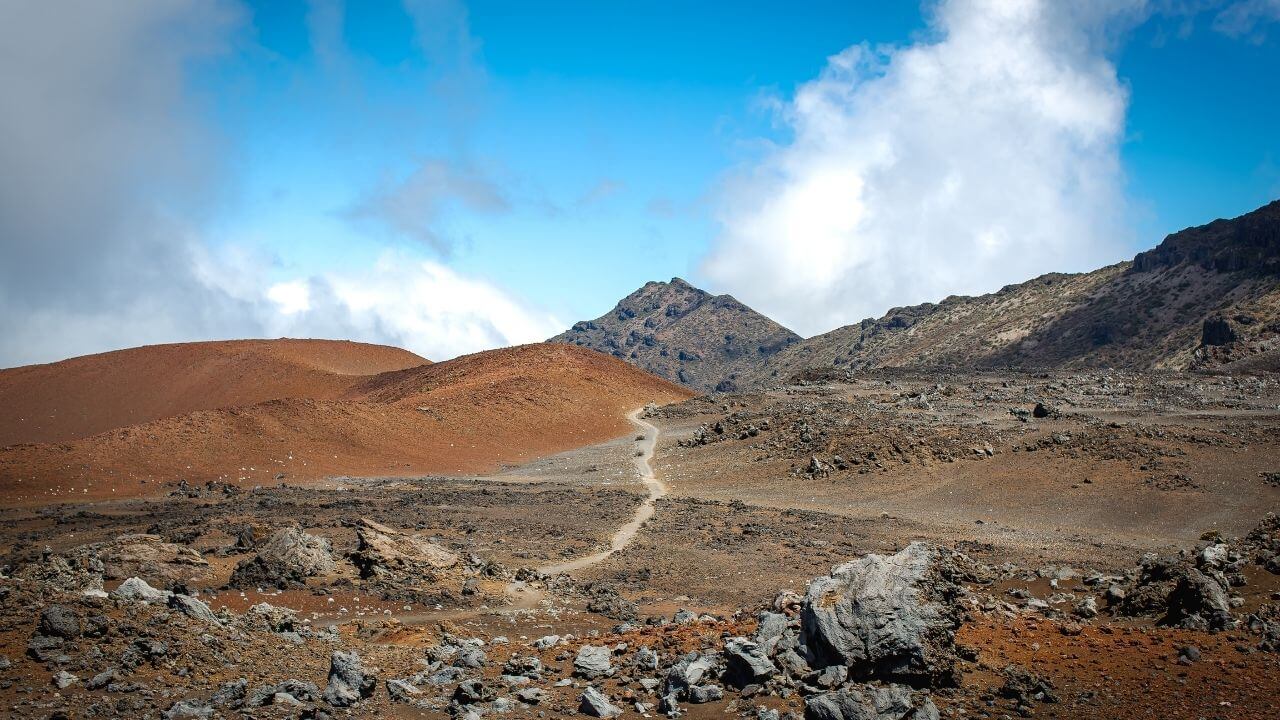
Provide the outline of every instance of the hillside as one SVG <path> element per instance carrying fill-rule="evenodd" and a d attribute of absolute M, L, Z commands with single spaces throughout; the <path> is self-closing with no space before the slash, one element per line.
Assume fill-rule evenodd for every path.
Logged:
<path fill-rule="evenodd" d="M 110 429 L 207 409 L 246 405 L 282 398 L 337 398 L 367 376 L 421 365 L 429 361 L 400 348 L 346 341 L 279 339 L 183 343 L 148 346 L 67 359 L 59 362 L 0 370 L 0 446 L 23 442 L 57 442 L 90 436 Z"/>
<path fill-rule="evenodd" d="M 950 297 L 941 302 L 892 309 L 882 317 L 836 329 L 788 347 L 744 377 L 743 385 L 773 385 L 804 371 L 855 370 L 878 367 L 986 369 L 1004 367 L 1033 369 L 1110 367 L 1133 369 L 1261 369 L 1275 366 L 1280 339 L 1280 204 L 1279 200 L 1234 220 L 1222 220 L 1169 235 L 1159 246 L 1128 261 L 1083 274 L 1049 274 L 978 297 Z"/>
<path fill-rule="evenodd" d="M 0 449 L 0 491 L 9 503 L 17 504 L 71 497 L 86 499 L 156 493 L 156 483 L 221 481 L 244 486 L 312 481 L 335 475 L 410 475 L 479 472 L 619 436 L 631 429 L 624 413 L 651 402 L 666 403 L 691 397 L 690 391 L 596 352 L 561 345 L 529 345 L 463 356 L 447 362 L 394 371 L 348 385 L 341 398 L 279 399 L 241 407 L 198 411 L 112 430 L 95 436 L 57 444 L 17 445 Z"/>
<path fill-rule="evenodd" d="M 798 335 L 727 295 L 714 296 L 689 284 L 680 278 L 674 278 L 668 283 L 650 282 L 620 301 L 614 309 L 595 320 L 579 322 L 565 332 L 552 338 L 548 342 L 573 344 L 613 355 L 655 374 L 702 391 L 733 390 L 740 376 L 751 372 L 775 353 L 800 340 Z"/>

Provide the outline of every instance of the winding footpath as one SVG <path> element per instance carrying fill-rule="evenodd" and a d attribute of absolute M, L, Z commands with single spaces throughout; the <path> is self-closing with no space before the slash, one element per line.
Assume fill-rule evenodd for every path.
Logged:
<path fill-rule="evenodd" d="M 648 495 L 629 521 L 620 527 L 611 538 L 610 548 L 595 554 L 560 563 L 539 567 L 541 573 L 551 576 L 573 572 L 601 562 L 630 544 L 642 525 L 654 515 L 656 501 L 668 493 L 669 487 L 655 475 L 651 464 L 659 432 L 657 427 L 640 418 L 643 407 L 628 414 L 627 418 L 643 432 L 644 438 L 639 444 L 640 453 L 633 458 L 637 472 L 648 488 Z"/>

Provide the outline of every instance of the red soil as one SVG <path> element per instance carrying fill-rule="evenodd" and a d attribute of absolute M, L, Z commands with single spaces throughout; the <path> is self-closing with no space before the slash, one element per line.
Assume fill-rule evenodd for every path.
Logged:
<path fill-rule="evenodd" d="M 65 441 L 94 435 L 111 429 L 207 409 L 248 405 L 281 398 L 334 399 L 372 374 L 423 365 L 429 361 L 400 348 L 345 341 L 280 339 L 226 341 L 156 345 L 80 357 L 55 363 L 0 370 L 0 445 Z"/>
<path fill-rule="evenodd" d="M 193 484 L 215 479 L 245 486 L 316 481 L 337 475 L 403 475 L 480 472 L 620 436 L 632 429 L 625 412 L 650 402 L 665 403 L 687 398 L 693 393 L 611 357 L 575 346 L 538 344 L 479 353 L 428 366 L 390 372 L 348 386 L 342 398 L 273 400 L 244 407 L 199 411 L 122 428 L 61 444 L 19 445 L 0 449 L 0 503 L 15 505 L 155 494 L 181 478 Z"/>

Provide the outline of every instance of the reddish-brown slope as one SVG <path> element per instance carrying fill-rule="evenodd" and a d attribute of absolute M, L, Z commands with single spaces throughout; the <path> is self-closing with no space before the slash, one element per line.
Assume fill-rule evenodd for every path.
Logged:
<path fill-rule="evenodd" d="M 281 398 L 337 398 L 369 375 L 421 365 L 429 361 L 400 348 L 345 341 L 279 339 L 187 343 L 156 345 L 80 357 L 54 363 L 0 370 L 0 446 L 23 442 L 55 442 L 87 437 L 108 430 L 201 410 L 248 405 Z"/>
<path fill-rule="evenodd" d="M 630 430 L 625 412 L 650 402 L 665 403 L 688 398 L 692 392 L 598 352 L 562 345 L 531 345 L 480 353 L 429 366 L 387 373 L 353 386 L 342 400 L 299 399 L 277 400 L 239 408 L 201 411 L 120 429 L 68 443 L 14 446 L 0 450 L 0 496 L 7 505 L 151 494 L 182 478 L 194 483 L 217 479 L 248 486 L 278 482 L 308 482 L 336 475 L 404 475 L 479 472 L 612 438 Z"/>

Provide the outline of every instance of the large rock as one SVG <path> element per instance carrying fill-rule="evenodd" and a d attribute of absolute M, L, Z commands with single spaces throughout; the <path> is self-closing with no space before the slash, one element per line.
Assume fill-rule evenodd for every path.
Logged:
<path fill-rule="evenodd" d="M 122 600 L 160 604 L 168 604 L 169 600 L 173 593 L 169 591 L 156 589 L 140 578 L 132 577 L 125 581 L 111 593 L 112 597 Z"/>
<path fill-rule="evenodd" d="M 805 720 L 937 720 L 939 716 L 937 708 L 926 694 L 914 693 L 908 686 L 890 685 L 882 687 L 852 685 L 838 691 L 812 696 L 805 700 Z"/>
<path fill-rule="evenodd" d="M 584 691 L 581 697 L 579 711 L 584 714 L 594 717 L 605 718 L 613 718 L 622 714 L 622 710 L 611 703 L 608 697 L 592 686 L 588 686 Z"/>
<path fill-rule="evenodd" d="M 352 557 L 363 578 L 400 578 L 406 576 L 424 576 L 429 579 L 434 578 L 437 572 L 458 566 L 460 561 L 458 557 L 440 545 L 424 538 L 396 530 L 367 519 L 361 519 L 356 527 L 358 546 Z"/>
<path fill-rule="evenodd" d="M 852 678 L 910 682 L 915 685 L 952 684 L 955 680 L 954 633 L 962 613 L 953 601 L 961 589 L 951 580 L 953 558 L 942 550 L 917 541 L 893 556 L 869 555 L 836 568 L 827 577 L 816 578 L 809 585 L 801 608 L 802 638 L 819 668 L 835 664 L 846 665 Z"/>
<path fill-rule="evenodd" d="M 234 587 L 272 586 L 281 588 L 294 587 L 304 584 L 306 578 L 333 572 L 336 567 L 330 542 L 326 538 L 305 533 L 302 529 L 295 525 L 281 529 L 274 533 L 253 558 L 240 562 L 231 578 L 230 585 Z"/>
<path fill-rule="evenodd" d="M 97 596 L 102 596 L 103 580 L 101 562 L 95 558 L 83 556 L 69 559 L 47 552 L 39 560 L 22 565 L 12 574 L 16 578 L 38 584 L 43 588 L 48 590 Z"/>
<path fill-rule="evenodd" d="M 95 558 L 101 562 L 107 579 L 137 576 L 161 579 L 166 582 L 173 581 L 187 582 L 194 579 L 206 577 L 209 573 L 209 563 L 195 550 L 187 546 L 166 541 L 160 536 L 148 534 L 126 534 L 109 541 L 80 546 L 72 554 Z"/>
<path fill-rule="evenodd" d="M 611 663 L 612 652 L 605 647 L 590 645 L 583 645 L 574 660 L 574 673 L 588 679 L 593 679 L 612 674 L 613 670 Z"/>
<path fill-rule="evenodd" d="M 347 707 L 355 704 L 372 695 L 376 688 L 377 682 L 376 675 L 365 668 L 359 656 L 354 652 L 334 651 L 331 656 L 331 666 L 328 677 L 328 685 L 324 693 L 324 699 L 331 705 L 338 707 Z"/>
<path fill-rule="evenodd" d="M 175 593 L 170 596 L 168 603 L 169 607 L 193 618 L 220 626 L 220 621 L 206 603 L 194 597 Z"/>
<path fill-rule="evenodd" d="M 1196 569 L 1189 569 L 1178 581 L 1168 599 L 1168 612 L 1164 622 L 1169 624 L 1198 629 L 1223 630 L 1232 627 L 1235 623 L 1232 617 L 1230 601 L 1226 593 L 1218 582 Z"/>
<path fill-rule="evenodd" d="M 38 626 L 39 634 L 66 639 L 73 639 L 80 636 L 82 627 L 81 619 L 78 613 L 72 609 L 62 605 L 54 605 L 47 606 L 42 612 Z"/>
<path fill-rule="evenodd" d="M 765 682 L 779 670 L 770 660 L 761 646 L 745 638 L 731 638 L 725 643 L 724 654 L 726 665 L 726 681 L 738 687 L 744 687 L 749 684 Z"/>

